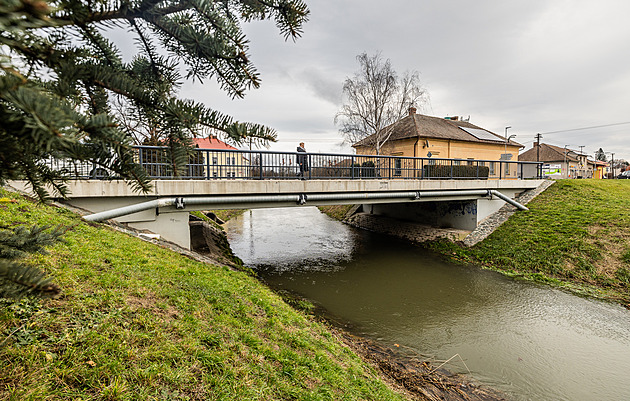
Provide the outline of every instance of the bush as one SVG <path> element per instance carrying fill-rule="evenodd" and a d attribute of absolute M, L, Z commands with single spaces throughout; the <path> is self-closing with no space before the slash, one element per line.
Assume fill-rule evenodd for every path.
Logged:
<path fill-rule="evenodd" d="M 366 161 L 361 164 L 361 177 L 376 177 L 376 171 L 374 162 L 370 161 Z"/>
<path fill-rule="evenodd" d="M 425 165 L 423 168 L 423 178 L 474 178 L 487 179 L 489 175 L 489 167 L 485 166 L 463 165 L 434 165 Z"/>

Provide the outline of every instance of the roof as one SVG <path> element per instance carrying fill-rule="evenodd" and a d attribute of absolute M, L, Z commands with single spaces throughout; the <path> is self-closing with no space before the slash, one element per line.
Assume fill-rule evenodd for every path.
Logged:
<path fill-rule="evenodd" d="M 465 121 L 428 116 L 414 113 L 416 109 L 412 108 L 406 117 L 380 131 L 380 135 L 385 135 L 384 132 L 393 131 L 390 137 L 389 141 L 420 137 L 425 138 L 445 139 L 469 142 L 484 143 L 505 143 L 505 138 L 492 132 Z M 469 128 L 484 131 L 488 137 L 496 137 L 496 139 L 481 139 L 464 130 L 463 128 Z M 362 146 L 370 146 L 375 138 L 375 133 L 352 145 L 353 147 Z M 514 141 L 510 140 L 509 145 L 522 147 L 524 146 Z"/>
<path fill-rule="evenodd" d="M 236 150 L 238 149 L 224 142 L 213 136 L 208 137 L 210 138 L 192 138 L 193 143 L 199 148 L 202 149 L 227 150 Z"/>
<path fill-rule="evenodd" d="M 538 159 L 542 162 L 563 161 L 565 160 L 578 162 L 579 153 L 575 151 L 552 145 L 541 143 Z M 535 145 L 534 147 L 519 155 L 518 160 L 521 161 L 537 161 L 537 150 Z"/>

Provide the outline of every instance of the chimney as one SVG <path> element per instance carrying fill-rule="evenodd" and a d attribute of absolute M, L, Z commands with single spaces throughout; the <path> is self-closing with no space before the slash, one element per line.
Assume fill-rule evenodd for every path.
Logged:
<path fill-rule="evenodd" d="M 416 108 L 412 106 L 412 107 L 409 108 L 409 115 L 413 115 L 416 114 L 417 109 Z"/>

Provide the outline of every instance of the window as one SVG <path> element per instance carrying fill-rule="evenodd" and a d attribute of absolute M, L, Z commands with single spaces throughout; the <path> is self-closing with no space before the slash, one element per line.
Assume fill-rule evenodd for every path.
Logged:
<path fill-rule="evenodd" d="M 228 156 L 226 159 L 226 164 L 229 165 L 230 165 L 230 159 Z"/>
<path fill-rule="evenodd" d="M 232 165 L 236 165 L 235 161 L 235 157 L 232 157 L 231 161 L 232 159 Z"/>
<path fill-rule="evenodd" d="M 504 167 L 505 173 L 506 176 L 510 175 L 510 163 L 505 163 L 505 169 Z"/>
<path fill-rule="evenodd" d="M 213 156 L 212 159 L 212 164 L 216 165 L 218 162 L 218 158 L 215 156 Z"/>
<path fill-rule="evenodd" d="M 402 160 L 398 158 L 394 160 L 394 176 L 401 176 L 402 172 Z"/>
<path fill-rule="evenodd" d="M 468 158 L 467 163 L 468 166 L 473 166 L 474 164 L 474 158 Z"/>
<path fill-rule="evenodd" d="M 461 164 L 461 160 L 454 160 L 453 164 L 458 166 L 459 165 Z"/>
<path fill-rule="evenodd" d="M 213 172 L 213 178 L 217 178 L 217 172 Z"/>
<path fill-rule="evenodd" d="M 489 175 L 494 175 L 495 173 L 495 162 L 489 162 Z"/>

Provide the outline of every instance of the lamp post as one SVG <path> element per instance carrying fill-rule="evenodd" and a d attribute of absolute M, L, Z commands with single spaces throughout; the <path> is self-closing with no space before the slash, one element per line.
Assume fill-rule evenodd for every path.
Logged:
<path fill-rule="evenodd" d="M 614 157 L 615 153 L 613 152 L 604 152 L 604 154 L 609 154 L 611 155 L 610 166 L 611 171 L 612 169 L 612 174 L 611 178 L 614 179 L 615 177 Z"/>
<path fill-rule="evenodd" d="M 504 156 L 503 156 L 507 161 L 507 144 L 510 140 L 511 139 L 516 137 L 516 135 L 510 135 L 509 139 L 507 135 L 507 130 L 508 130 L 513 127 L 509 126 L 507 127 L 505 127 L 505 143 L 503 151 Z"/>

